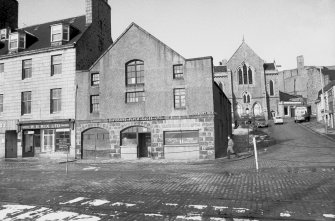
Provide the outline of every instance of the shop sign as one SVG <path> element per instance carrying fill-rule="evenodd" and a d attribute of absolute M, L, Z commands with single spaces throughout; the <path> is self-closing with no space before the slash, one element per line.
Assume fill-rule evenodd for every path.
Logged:
<path fill-rule="evenodd" d="M 55 143 L 55 150 L 58 151 L 68 151 L 71 144 L 70 133 L 70 131 L 63 131 L 57 132 L 56 130 Z"/>
<path fill-rule="evenodd" d="M 51 123 L 49 124 L 37 124 L 25 125 L 21 125 L 21 129 L 23 130 L 32 129 L 50 129 L 65 128 L 69 128 L 70 126 L 70 124 L 68 123 Z"/>

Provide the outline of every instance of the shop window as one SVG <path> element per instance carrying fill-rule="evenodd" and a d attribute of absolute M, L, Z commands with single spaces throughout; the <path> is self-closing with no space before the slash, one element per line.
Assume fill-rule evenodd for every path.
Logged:
<path fill-rule="evenodd" d="M 137 134 L 140 133 L 147 133 L 148 131 L 148 129 L 144 127 L 136 126 L 125 129 L 121 133 L 121 146 L 126 146 L 137 145 L 138 141 L 137 140 Z"/>
<path fill-rule="evenodd" d="M 59 74 L 61 74 L 62 70 L 62 55 L 55 55 L 51 57 L 51 76 Z"/>
<path fill-rule="evenodd" d="M 100 81 L 99 77 L 99 73 L 92 73 L 91 76 L 91 86 L 99 86 Z"/>
<path fill-rule="evenodd" d="M 126 86 L 131 85 L 144 84 L 144 62 L 140 60 L 135 60 L 128 62 L 126 65 Z"/>
<path fill-rule="evenodd" d="M 145 95 L 144 91 L 138 91 L 136 92 L 127 92 L 126 95 L 126 103 L 131 103 L 144 102 L 145 100 Z"/>
<path fill-rule="evenodd" d="M 23 60 L 22 63 L 22 79 L 31 78 L 32 76 L 32 59 L 26 59 L 28 60 Z"/>
<path fill-rule="evenodd" d="M 199 131 L 165 131 L 164 134 L 164 145 L 173 145 L 192 144 L 197 144 L 199 141 Z"/>
<path fill-rule="evenodd" d="M 174 79 L 183 79 L 183 65 L 181 64 L 176 64 L 178 65 L 173 65 L 173 75 Z"/>
<path fill-rule="evenodd" d="M 3 113 L 3 94 L 0 94 L 0 114 Z"/>
<path fill-rule="evenodd" d="M 90 113 L 99 113 L 99 95 L 92 95 L 90 98 Z"/>
<path fill-rule="evenodd" d="M 50 113 L 56 113 L 61 111 L 61 89 L 51 89 L 50 94 Z"/>
<path fill-rule="evenodd" d="M 25 91 L 27 92 L 22 92 L 21 95 L 21 115 L 30 114 L 31 114 L 31 108 L 32 102 L 31 91 Z"/>
<path fill-rule="evenodd" d="M 178 89 L 174 89 L 174 108 L 177 109 L 185 109 L 186 107 L 186 101 L 185 90 L 184 88 L 180 88 Z"/>
<path fill-rule="evenodd" d="M 51 130 L 43 130 L 43 143 L 42 150 L 40 151 L 45 152 L 49 152 L 53 151 L 54 147 L 55 134 L 53 129 L 49 129 Z"/>

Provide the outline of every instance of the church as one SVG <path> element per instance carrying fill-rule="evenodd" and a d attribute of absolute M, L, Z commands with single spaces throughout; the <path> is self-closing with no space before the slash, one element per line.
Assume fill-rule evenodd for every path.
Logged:
<path fill-rule="evenodd" d="M 275 62 L 267 63 L 253 51 L 243 38 L 242 43 L 228 61 L 225 60 L 221 62 L 219 66 L 214 66 L 214 78 L 217 83 L 222 89 L 232 104 L 232 118 L 235 120 L 240 120 L 241 118 L 254 116 L 255 117 L 264 117 L 265 119 L 269 119 L 277 113 L 278 104 L 279 102 L 278 71 Z"/>

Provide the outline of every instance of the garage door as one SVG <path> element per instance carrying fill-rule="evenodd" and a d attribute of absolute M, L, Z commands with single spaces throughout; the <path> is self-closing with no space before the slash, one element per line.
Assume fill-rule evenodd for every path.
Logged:
<path fill-rule="evenodd" d="M 82 137 L 82 158 L 84 159 L 97 158 L 110 158 L 111 149 L 111 145 L 109 137 L 109 133 L 107 130 L 100 128 L 93 128 L 83 132 Z"/>

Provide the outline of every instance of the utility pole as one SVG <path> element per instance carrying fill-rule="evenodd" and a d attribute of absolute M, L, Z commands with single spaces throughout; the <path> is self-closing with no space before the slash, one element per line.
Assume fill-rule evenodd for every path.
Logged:
<path fill-rule="evenodd" d="M 323 79 L 321 67 L 319 67 L 321 82 L 322 90 L 322 94 L 321 101 L 323 101 L 323 115 L 325 126 L 325 133 L 327 134 L 328 132 L 326 116 L 326 107 L 324 89 L 324 81 Z"/>

